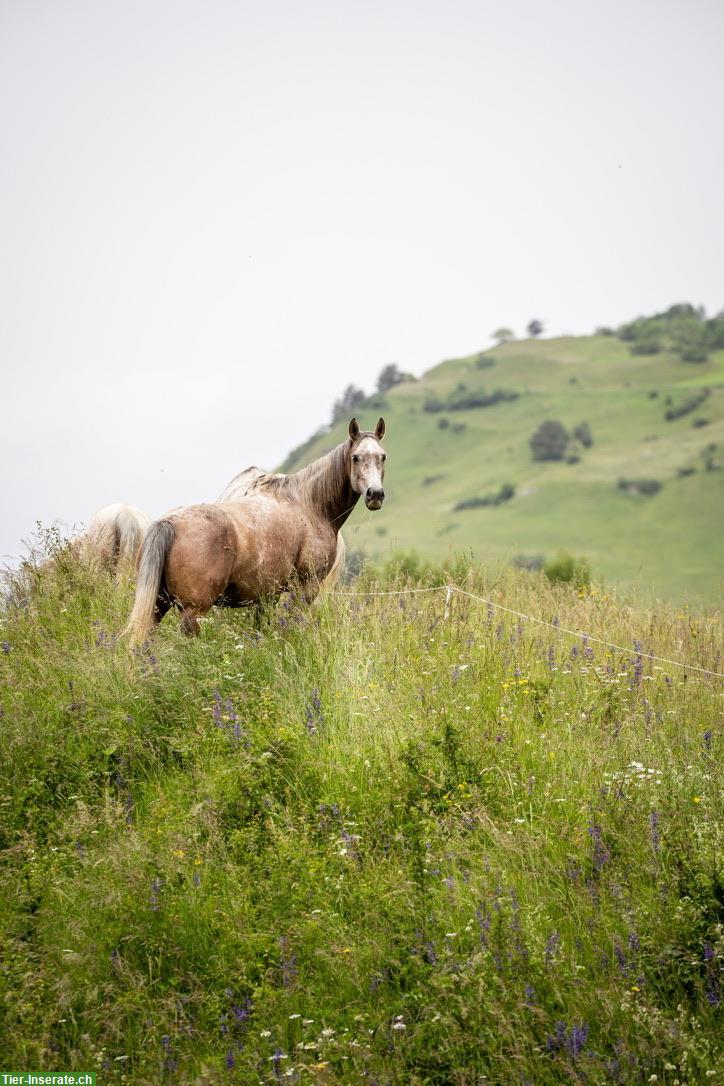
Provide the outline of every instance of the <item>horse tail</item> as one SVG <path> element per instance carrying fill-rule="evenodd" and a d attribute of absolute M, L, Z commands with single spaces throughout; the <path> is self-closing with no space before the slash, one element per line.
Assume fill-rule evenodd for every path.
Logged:
<path fill-rule="evenodd" d="M 139 558 L 134 606 L 123 634 L 128 634 L 132 645 L 140 644 L 146 639 L 155 622 L 156 606 L 167 557 L 175 538 L 175 528 L 169 520 L 160 520 L 152 524 L 143 542 Z"/>
<path fill-rule="evenodd" d="M 115 519 L 117 564 L 117 571 L 119 575 L 134 568 L 148 526 L 150 522 L 142 518 L 136 511 L 124 506 L 120 510 Z"/>
<path fill-rule="evenodd" d="M 337 536 L 337 545 L 335 559 L 331 568 L 321 583 L 318 599 L 326 596 L 332 589 L 339 579 L 343 572 L 345 567 L 346 551 L 346 545 L 342 534 L 340 531 Z"/>

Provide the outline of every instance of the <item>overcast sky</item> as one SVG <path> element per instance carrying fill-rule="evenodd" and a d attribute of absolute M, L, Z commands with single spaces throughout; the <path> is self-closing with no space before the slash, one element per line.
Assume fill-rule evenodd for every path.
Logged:
<path fill-rule="evenodd" d="M 0 556 L 15 556 L 37 520 L 79 525 L 100 505 L 123 499 L 158 515 L 172 505 L 214 499 L 231 476 L 251 462 L 270 467 L 328 418 L 331 403 L 350 380 L 371 390 L 380 368 L 391 360 L 417 373 L 442 359 L 486 347 L 492 330 L 505 323 L 521 334 L 530 317 L 540 317 L 549 333 L 585 333 L 685 299 L 716 311 L 724 306 L 724 66 L 724 4 L 719 0 L 393 0 L 278 2 L 158 0 L 0 0 L 0 364 L 2 368 Z"/>

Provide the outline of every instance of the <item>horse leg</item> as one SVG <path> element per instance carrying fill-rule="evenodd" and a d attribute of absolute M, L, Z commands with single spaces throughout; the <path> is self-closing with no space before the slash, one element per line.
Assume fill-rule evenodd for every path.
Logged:
<path fill-rule="evenodd" d="M 197 609 L 189 604 L 183 607 L 180 621 L 183 632 L 188 636 L 198 636 L 200 631 L 199 620 L 199 613 Z"/>

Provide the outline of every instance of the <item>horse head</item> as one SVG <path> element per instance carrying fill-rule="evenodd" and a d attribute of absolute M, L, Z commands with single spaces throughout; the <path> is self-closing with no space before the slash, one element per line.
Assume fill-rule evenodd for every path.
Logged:
<path fill-rule="evenodd" d="M 349 424 L 350 449 L 349 464 L 349 473 L 350 484 L 354 492 L 364 497 L 366 507 L 371 510 L 377 510 L 381 508 L 385 495 L 383 485 L 386 455 L 380 443 L 385 433 L 385 420 L 380 417 L 374 432 L 361 431 L 355 417 Z"/>

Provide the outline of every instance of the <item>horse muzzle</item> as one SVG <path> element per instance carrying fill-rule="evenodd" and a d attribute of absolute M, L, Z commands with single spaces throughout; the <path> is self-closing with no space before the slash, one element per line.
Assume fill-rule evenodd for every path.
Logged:
<path fill-rule="evenodd" d="M 380 509 L 383 503 L 385 495 L 383 488 L 375 488 L 369 487 L 365 494 L 365 504 L 368 509 L 374 511 Z"/>

